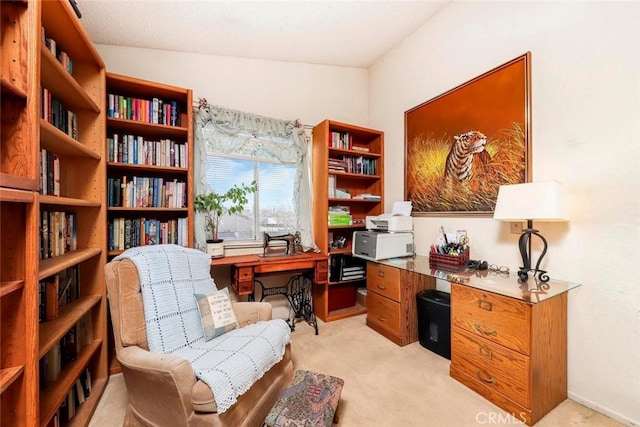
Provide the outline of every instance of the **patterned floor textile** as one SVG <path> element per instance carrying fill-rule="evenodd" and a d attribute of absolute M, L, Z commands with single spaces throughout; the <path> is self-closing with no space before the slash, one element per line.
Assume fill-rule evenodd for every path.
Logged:
<path fill-rule="evenodd" d="M 278 400 L 265 419 L 265 424 L 270 427 L 310 427 L 331 426 L 337 408 L 344 383 L 343 379 L 323 374 L 298 369 L 295 374 L 292 384 L 282 392 Z"/>

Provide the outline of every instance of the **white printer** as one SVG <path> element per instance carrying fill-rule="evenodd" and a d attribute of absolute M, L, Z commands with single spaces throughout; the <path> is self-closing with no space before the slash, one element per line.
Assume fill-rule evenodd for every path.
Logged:
<path fill-rule="evenodd" d="M 353 238 L 352 252 L 353 256 L 373 261 L 391 258 L 410 256 L 414 253 L 413 233 L 409 232 L 393 232 L 395 233 L 376 231 L 354 231 Z"/>
<path fill-rule="evenodd" d="M 408 216 L 400 216 L 396 215 L 392 216 L 388 215 L 380 215 L 378 216 L 366 216 L 365 220 L 366 222 L 366 228 L 369 230 L 392 232 L 411 232 L 413 228 L 412 217 Z"/>
<path fill-rule="evenodd" d="M 367 231 L 355 231 L 353 235 L 352 254 L 357 257 L 375 261 L 384 259 L 409 256 L 414 255 L 413 226 L 411 214 L 411 202 L 394 202 L 392 212 L 376 216 L 366 216 L 365 221 Z"/>

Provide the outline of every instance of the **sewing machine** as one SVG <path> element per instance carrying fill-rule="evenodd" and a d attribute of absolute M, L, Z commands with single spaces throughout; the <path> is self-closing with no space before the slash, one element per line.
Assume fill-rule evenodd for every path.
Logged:
<path fill-rule="evenodd" d="M 289 233 L 285 234 L 271 235 L 265 231 L 263 234 L 263 256 L 281 256 L 296 255 L 296 246 L 300 244 L 301 240 L 300 232 L 296 232 L 293 234 Z M 275 247 L 268 244 L 273 241 L 282 241 L 286 242 L 285 251 L 271 252 Z M 277 248 L 280 249 L 279 245 Z"/>

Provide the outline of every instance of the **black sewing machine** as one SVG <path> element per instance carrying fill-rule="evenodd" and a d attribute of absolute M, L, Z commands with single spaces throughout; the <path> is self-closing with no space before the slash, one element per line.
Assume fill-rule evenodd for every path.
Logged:
<path fill-rule="evenodd" d="M 300 245 L 301 237 L 299 232 L 283 234 L 270 234 L 264 231 L 263 236 L 263 256 L 282 256 L 295 255 L 297 251 L 297 246 Z M 286 246 L 284 252 L 282 252 L 280 246 L 270 246 L 269 243 L 273 241 L 282 241 L 286 242 Z M 275 248 L 279 251 L 274 252 Z"/>

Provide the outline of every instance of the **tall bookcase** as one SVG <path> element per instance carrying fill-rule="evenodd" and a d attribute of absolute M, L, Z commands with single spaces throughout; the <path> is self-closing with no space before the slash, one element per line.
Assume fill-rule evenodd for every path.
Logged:
<path fill-rule="evenodd" d="M 324 321 L 332 321 L 366 312 L 366 308 L 355 302 L 357 288 L 366 286 L 365 276 L 346 281 L 341 273 L 341 262 L 345 265 L 358 264 L 351 259 L 353 231 L 365 229 L 365 216 L 382 214 L 384 205 L 384 171 L 383 167 L 384 151 L 384 134 L 380 131 L 329 120 L 325 120 L 313 128 L 313 181 L 314 191 L 313 214 L 314 239 L 321 252 L 329 256 L 329 265 L 339 274 L 332 274 L 327 284 L 314 287 L 314 303 L 316 315 Z M 335 220 L 329 221 L 330 212 L 341 212 L 350 215 L 350 220 L 341 225 L 345 221 Z"/>
<path fill-rule="evenodd" d="M 108 207 L 107 211 L 108 255 L 113 256 L 130 247 L 161 243 L 174 243 L 193 248 L 194 244 L 193 180 L 192 90 L 111 73 L 107 73 L 107 135 L 106 148 L 108 161 L 107 166 L 107 181 Z"/>
<path fill-rule="evenodd" d="M 87 425 L 107 383 L 106 302 L 103 268 L 106 260 L 104 223 L 106 216 L 104 181 L 104 113 L 105 75 L 104 64 L 82 27 L 68 1 L 0 1 L 2 38 L 1 111 L 2 115 L 0 189 L 2 246 L 0 295 L 2 299 L 0 380 L 2 425 L 44 426 L 48 424 L 67 400 L 80 377 L 90 378 L 91 394 L 82 395 L 84 402 L 76 408 L 69 425 Z M 40 283 L 75 267 L 79 291 L 68 304 L 58 307 L 55 319 L 39 321 L 43 297 Z M 63 239 L 60 251 L 49 251 L 42 225 L 49 212 L 64 212 L 75 217 L 74 245 Z M 76 348 L 65 364 L 47 368 L 56 370 L 55 379 L 46 382 L 43 360 L 63 340 L 82 328 L 84 334 L 82 347 Z M 41 164 L 43 149 L 55 158 L 59 174 L 54 177 L 51 165 Z M 54 193 L 42 188 L 43 176 L 48 174 L 59 183 Z"/>

